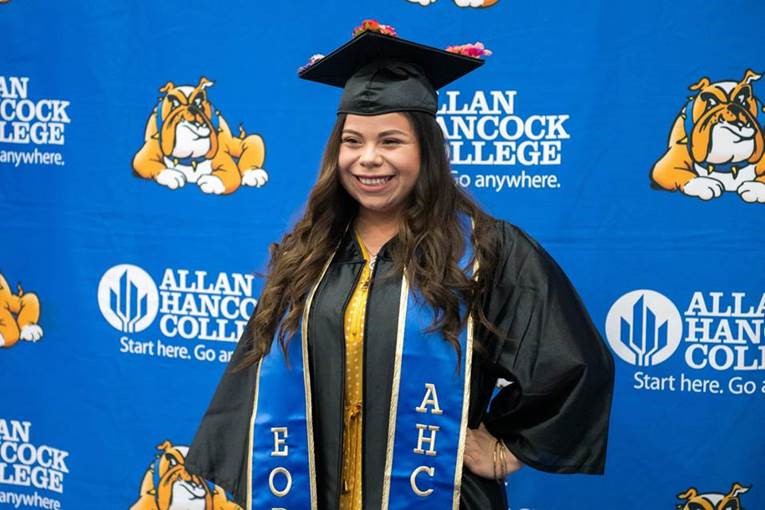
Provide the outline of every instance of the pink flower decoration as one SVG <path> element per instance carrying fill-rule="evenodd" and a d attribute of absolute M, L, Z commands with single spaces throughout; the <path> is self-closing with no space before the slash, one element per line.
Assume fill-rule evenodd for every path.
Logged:
<path fill-rule="evenodd" d="M 475 58 L 481 58 L 486 56 L 490 56 L 492 52 L 484 47 L 483 43 L 477 41 L 476 43 L 450 46 L 445 49 L 449 52 Z"/>
<path fill-rule="evenodd" d="M 393 37 L 398 37 L 395 28 L 389 25 L 380 24 L 379 22 L 373 19 L 362 20 L 362 23 L 357 27 L 353 29 L 353 38 L 367 31 L 375 32 Z"/>
<path fill-rule="evenodd" d="M 301 73 L 314 65 L 319 61 L 325 57 L 325 55 L 321 54 L 315 54 L 310 57 L 310 58 L 308 62 L 304 65 L 298 68 L 298 73 Z"/>

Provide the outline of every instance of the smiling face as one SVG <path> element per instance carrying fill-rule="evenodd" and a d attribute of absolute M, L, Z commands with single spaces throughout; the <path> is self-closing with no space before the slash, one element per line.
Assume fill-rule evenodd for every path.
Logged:
<path fill-rule="evenodd" d="M 419 143 L 408 118 L 403 113 L 390 113 L 373 116 L 347 115 L 342 133 L 338 159 L 338 171 L 343 188 L 359 203 L 359 214 L 390 218 L 396 217 L 402 209 L 418 178 L 420 171 L 420 150 Z"/>

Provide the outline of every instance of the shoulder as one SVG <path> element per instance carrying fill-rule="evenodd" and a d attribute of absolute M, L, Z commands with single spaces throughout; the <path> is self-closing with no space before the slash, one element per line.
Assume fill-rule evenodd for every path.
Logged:
<path fill-rule="evenodd" d="M 541 244 L 528 233 L 518 226 L 501 219 L 491 218 L 493 234 L 495 238 L 495 257 L 497 274 L 499 281 L 520 285 L 535 287 L 545 284 L 549 279 L 564 276 L 562 270 Z"/>
<path fill-rule="evenodd" d="M 512 251 L 513 249 L 520 250 L 524 252 L 535 249 L 541 249 L 540 244 L 525 231 L 518 226 L 511 223 L 505 220 L 495 218 L 491 218 L 498 243 L 498 248 L 501 252 Z"/>

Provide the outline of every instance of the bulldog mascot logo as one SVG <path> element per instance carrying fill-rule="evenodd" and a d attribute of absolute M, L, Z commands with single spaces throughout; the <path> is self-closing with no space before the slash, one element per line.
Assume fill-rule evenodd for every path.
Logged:
<path fill-rule="evenodd" d="M 141 485 L 139 498 L 129 510 L 242 510 L 239 506 L 232 502 L 228 501 L 224 490 L 195 475 L 191 475 L 185 468 L 185 458 L 188 448 L 180 445 L 175 446 L 169 441 L 165 441 L 157 447 L 158 453 L 154 462 L 150 465 L 145 474 Z"/>
<path fill-rule="evenodd" d="M 765 145 L 763 105 L 754 95 L 751 83 L 762 76 L 748 69 L 740 82 L 724 81 L 713 83 L 705 77 L 689 87 L 698 93 L 691 97 L 676 119 L 671 130 L 668 150 L 655 164 L 651 172 L 651 178 L 654 183 L 665 190 L 681 190 L 684 194 L 706 200 L 720 197 L 724 191 L 734 191 L 747 203 L 765 203 Z"/>
<path fill-rule="evenodd" d="M 238 136 L 234 137 L 224 118 L 208 100 L 206 90 L 214 82 L 202 77 L 196 86 L 176 86 L 169 81 L 159 90 L 164 94 L 150 116 L 145 129 L 144 144 L 133 158 L 133 169 L 138 176 L 153 180 L 171 189 L 177 189 L 189 182 L 196 183 L 203 192 L 213 194 L 228 194 L 234 192 L 242 185 L 256 187 L 264 186 L 269 176 L 262 167 L 265 157 L 265 147 L 262 138 L 256 134 L 249 135 L 240 127 Z"/>
<path fill-rule="evenodd" d="M 734 483 L 727 494 L 709 493 L 699 494 L 695 488 L 691 487 L 685 492 L 678 495 L 678 499 L 685 500 L 685 504 L 679 504 L 676 506 L 677 510 L 744 510 L 739 497 L 742 494 L 747 492 L 750 488 Z"/>
<path fill-rule="evenodd" d="M 18 294 L 14 295 L 4 276 L 0 272 L 0 348 L 10 348 L 20 340 L 35 342 L 42 338 L 43 334 L 42 328 L 38 324 L 40 313 L 40 304 L 37 295 L 33 293 L 24 293 L 21 284 L 17 285 Z"/>

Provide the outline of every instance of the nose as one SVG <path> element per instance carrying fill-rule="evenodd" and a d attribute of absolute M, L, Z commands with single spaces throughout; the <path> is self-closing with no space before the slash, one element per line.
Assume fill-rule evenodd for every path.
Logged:
<path fill-rule="evenodd" d="M 202 110 L 194 104 L 191 104 L 188 108 L 189 112 L 190 112 L 195 115 L 201 114 L 202 112 Z"/>
<path fill-rule="evenodd" d="M 376 145 L 373 143 L 367 143 L 364 147 L 361 155 L 359 161 L 361 165 L 367 168 L 379 166 L 382 164 L 382 158 L 377 149 Z"/>
<path fill-rule="evenodd" d="M 732 104 L 728 106 L 722 119 L 740 128 L 746 127 L 750 127 L 751 124 L 746 110 L 741 106 L 737 104 Z"/>

